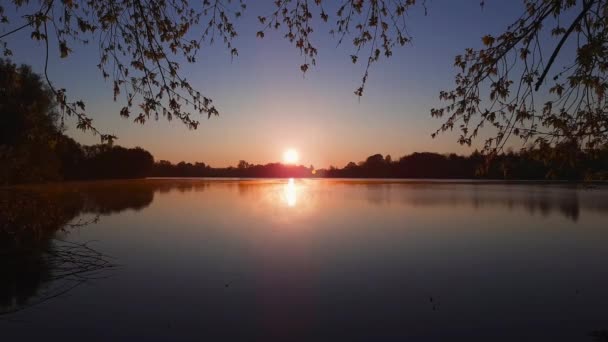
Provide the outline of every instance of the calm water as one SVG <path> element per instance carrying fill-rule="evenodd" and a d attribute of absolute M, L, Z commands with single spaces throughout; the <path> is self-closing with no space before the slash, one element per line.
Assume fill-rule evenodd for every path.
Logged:
<path fill-rule="evenodd" d="M 40 338 L 55 340 L 237 340 L 334 340 L 377 340 L 593 341 L 590 332 L 608 329 L 608 189 L 565 185 L 309 180 L 147 180 L 137 181 L 85 183 L 0 190 L 12 224 L 47 233 L 30 234 L 41 250 L 32 256 L 3 257 L 6 269 L 0 273 L 0 311 L 16 311 L 0 316 L 0 340 L 16 341 Z M 29 242 L 5 242 L 1 245 L 20 249 Z M 82 246 L 70 255 L 71 242 L 86 243 L 90 250 Z M 74 260 L 92 256 L 111 264 Z"/>

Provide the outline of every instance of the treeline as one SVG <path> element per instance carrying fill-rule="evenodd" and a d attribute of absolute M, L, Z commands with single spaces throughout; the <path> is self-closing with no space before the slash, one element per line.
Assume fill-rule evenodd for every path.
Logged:
<path fill-rule="evenodd" d="M 24 144 L 16 146 L 0 145 L 0 184 L 36 183 L 73 180 L 114 179 L 141 178 L 149 176 L 154 163 L 153 156 L 147 151 L 138 147 L 134 148 L 127 148 L 104 144 L 89 146 L 79 144 L 69 137 L 63 136 L 56 136 L 50 144 L 45 146 Z"/>
<path fill-rule="evenodd" d="M 286 165 L 279 163 L 271 163 L 264 165 L 254 165 L 241 160 L 237 167 L 215 168 L 201 162 L 193 163 L 182 162 L 175 164 L 165 160 L 162 160 L 155 163 L 150 174 L 153 177 L 229 177 L 264 178 L 268 177 L 279 178 L 297 177 L 295 178 L 310 177 L 313 175 L 313 169 L 304 166 Z"/>
<path fill-rule="evenodd" d="M 277 163 L 262 165 L 254 165 L 241 160 L 236 167 L 214 168 L 204 163 L 191 163 L 181 162 L 177 164 L 162 160 L 155 163 L 150 175 L 156 177 L 248 177 L 259 178 L 274 177 L 287 178 L 316 177 L 339 178 L 418 178 L 457 179 L 542 180 L 546 179 L 559 180 L 608 180 L 608 148 L 591 153 L 577 152 L 572 160 L 557 162 L 552 158 L 545 158 L 548 153 L 556 153 L 556 148 L 547 151 L 539 149 L 522 151 L 518 153 L 508 152 L 489 158 L 476 151 L 467 157 L 454 154 L 415 153 L 393 160 L 390 155 L 375 154 L 358 163 L 351 162 L 342 168 L 316 169 L 312 167 L 284 165 Z"/>
<path fill-rule="evenodd" d="M 489 157 L 476 152 L 468 156 L 462 156 L 454 154 L 416 153 L 404 156 L 395 161 L 388 155 L 376 154 L 359 163 L 350 162 L 343 168 L 332 167 L 326 170 L 317 170 L 316 175 L 323 177 L 356 178 L 428 178 L 451 179 L 498 179 L 542 180 L 546 179 L 561 180 L 603 180 L 608 179 L 608 148 L 587 153 L 580 151 L 573 154 L 570 159 L 566 158 L 562 159 L 547 158 L 547 153 L 558 153 L 556 148 L 546 149 L 524 150 L 518 153 L 509 152 Z"/>
<path fill-rule="evenodd" d="M 264 165 L 254 164 L 241 160 L 236 167 L 215 168 L 201 162 L 191 163 L 182 162 L 175 164 L 162 160 L 155 163 L 152 154 L 141 148 L 127 148 L 105 144 L 90 146 L 81 145 L 64 134 L 60 116 L 57 112 L 53 94 L 27 65 L 19 67 L 0 58 L 0 184 L 34 183 L 67 180 L 80 180 L 155 177 L 315 177 L 371 178 L 516 179 L 528 179 L 532 180 L 549 179 L 579 180 L 586 179 L 608 179 L 608 146 L 592 151 L 582 151 L 576 146 L 546 146 L 517 153 L 509 152 L 489 158 L 476 152 L 468 156 L 460 156 L 455 154 L 415 153 L 393 160 L 390 155 L 375 154 L 358 163 L 351 162 L 342 168 L 316 169 L 309 167 L 272 163 Z"/>
<path fill-rule="evenodd" d="M 107 179 L 117 179 L 142 178 L 148 176 L 154 164 L 154 159 L 151 153 L 139 147 L 129 148 L 104 144 L 89 146 L 80 145 L 74 142 L 70 139 L 74 145 L 71 152 L 67 153 L 59 154 L 62 166 L 60 175 L 63 179 L 68 180 Z"/>

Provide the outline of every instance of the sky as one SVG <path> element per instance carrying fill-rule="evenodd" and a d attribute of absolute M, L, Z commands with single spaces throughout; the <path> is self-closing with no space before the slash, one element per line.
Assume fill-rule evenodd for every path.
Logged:
<path fill-rule="evenodd" d="M 350 161 L 360 161 L 375 153 L 390 154 L 394 159 L 413 152 L 470 153 L 476 146 L 468 147 L 457 144 L 457 132 L 443 134 L 432 140 L 431 135 L 443 121 L 430 117 L 430 108 L 442 105 L 438 100 L 439 91 L 453 88 L 456 70 L 453 66 L 454 56 L 463 52 L 465 48 L 480 48 L 482 35 L 501 33 L 523 11 L 523 1 L 489 0 L 481 9 L 479 0 L 427 0 L 428 15 L 420 8 L 410 12 L 408 29 L 413 38 L 412 45 L 395 48 L 391 59 L 384 59 L 372 66 L 363 98 L 359 98 L 352 93 L 360 84 L 364 69 L 363 64 L 352 64 L 349 57 L 354 49 L 348 42 L 340 46 L 328 33 L 332 26 L 314 18 L 317 25 L 313 38 L 319 50 L 316 65 L 303 75 L 299 68 L 303 60 L 296 48 L 283 38 L 280 32 L 268 32 L 263 40 L 254 36 L 261 26 L 256 17 L 272 12 L 272 0 L 249 1 L 244 16 L 236 21 L 238 36 L 233 43 L 240 53 L 233 59 L 221 43 L 201 49 L 196 63 L 182 65 L 182 71 L 196 88 L 212 99 L 220 112 L 219 116 L 208 119 L 201 115 L 198 130 L 190 130 L 179 121 L 151 120 L 142 125 L 120 117 L 119 112 L 124 103 L 113 101 L 111 84 L 103 79 L 96 66 L 100 62 L 95 44 L 85 47 L 75 47 L 69 58 L 61 59 L 58 53 L 50 57 L 49 74 L 58 87 L 66 88 L 71 98 L 84 100 L 98 130 L 118 136 L 117 144 L 128 147 L 140 146 L 150 151 L 157 160 L 202 162 L 219 167 L 238 164 L 239 159 L 261 164 L 280 161 L 285 150 L 291 148 L 298 151 L 301 164 L 320 168 L 332 165 L 342 167 Z M 31 64 L 35 71 L 42 72 L 44 64 L 44 45 L 30 40 L 30 31 L 24 30 L 6 39 L 14 53 L 13 62 Z M 99 137 L 74 129 L 74 121 L 68 121 L 67 134 L 84 144 L 99 143 Z"/>

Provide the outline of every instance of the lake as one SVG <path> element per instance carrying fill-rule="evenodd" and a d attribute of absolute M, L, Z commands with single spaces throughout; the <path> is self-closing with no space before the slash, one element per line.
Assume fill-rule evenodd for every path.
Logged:
<path fill-rule="evenodd" d="M 359 341 L 515 341 L 593 341 L 592 335 L 608 331 L 608 187 L 559 184 L 427 181 L 286 179 L 261 180 L 151 179 L 146 180 L 57 184 L 0 189 L 3 228 L 0 291 L 0 333 L 3 342 L 40 339 L 102 341 L 125 340 L 166 341 L 170 340 Z"/>

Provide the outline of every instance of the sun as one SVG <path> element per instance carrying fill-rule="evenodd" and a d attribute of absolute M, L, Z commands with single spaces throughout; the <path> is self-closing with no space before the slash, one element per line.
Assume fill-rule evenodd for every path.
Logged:
<path fill-rule="evenodd" d="M 298 152 L 294 149 L 288 149 L 284 152 L 283 156 L 283 160 L 285 164 L 295 164 L 298 162 L 299 158 Z"/>

